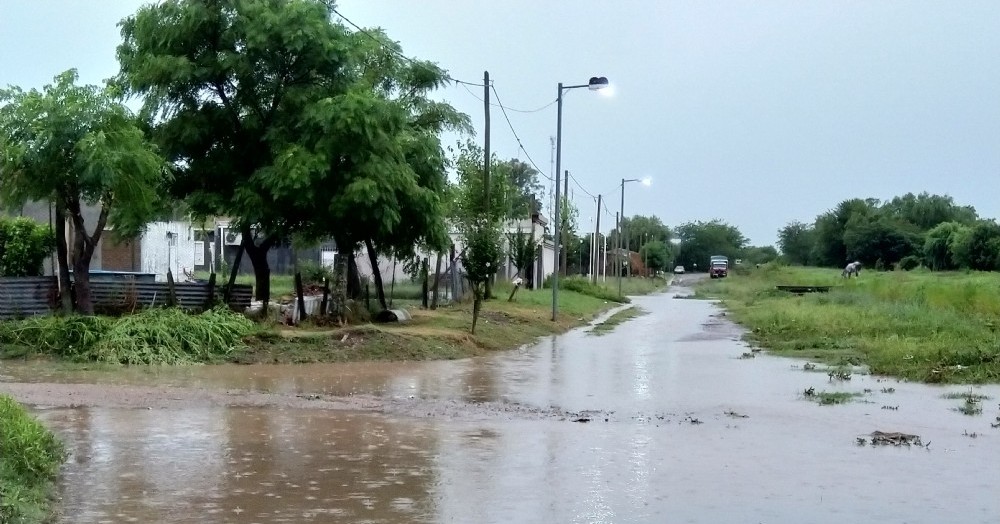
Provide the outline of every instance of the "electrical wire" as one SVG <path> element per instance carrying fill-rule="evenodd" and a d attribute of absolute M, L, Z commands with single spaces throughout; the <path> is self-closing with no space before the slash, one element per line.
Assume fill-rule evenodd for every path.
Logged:
<path fill-rule="evenodd" d="M 574 184 L 578 187 L 587 195 L 592 199 L 596 201 L 597 196 L 591 193 L 585 189 L 583 185 L 579 182 L 575 176 L 571 174 L 568 176 L 573 180 Z"/>
<path fill-rule="evenodd" d="M 385 46 L 385 42 L 368 31 L 359 26 L 341 13 L 335 8 L 331 6 L 331 11 L 358 31 L 362 33 L 381 45 Z M 457 79 L 445 73 L 445 78 L 450 81 L 465 85 L 483 87 L 482 83 L 469 82 Z M 417 61 L 405 55 L 397 49 L 389 47 L 394 54 L 412 64 L 417 66 Z"/>
<path fill-rule="evenodd" d="M 548 180 L 554 182 L 553 178 L 545 173 L 534 161 L 524 147 L 522 142 L 513 125 L 504 107 L 501 102 L 500 106 L 502 113 L 511 131 L 521 150 L 525 155 L 528 160 L 538 173 Z M 491 85 L 491 89 L 497 99 L 498 103 L 500 103 L 500 98 L 498 93 L 494 86 Z"/>

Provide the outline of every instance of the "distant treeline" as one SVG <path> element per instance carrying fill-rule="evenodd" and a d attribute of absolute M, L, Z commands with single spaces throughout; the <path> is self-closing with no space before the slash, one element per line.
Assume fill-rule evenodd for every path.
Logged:
<path fill-rule="evenodd" d="M 1000 225 L 995 220 L 980 218 L 973 207 L 957 205 L 951 196 L 908 193 L 884 202 L 877 199 L 852 199 L 841 202 L 836 207 L 817 216 L 813 223 L 792 222 L 779 230 L 779 245 L 786 261 L 792 264 L 839 267 L 856 260 L 873 269 L 912 269 L 922 265 L 933 270 L 969 269 L 991 271 L 1000 269 Z"/>

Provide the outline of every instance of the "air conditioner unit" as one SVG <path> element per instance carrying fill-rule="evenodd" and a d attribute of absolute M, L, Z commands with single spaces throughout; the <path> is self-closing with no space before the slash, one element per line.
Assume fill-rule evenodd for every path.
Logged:
<path fill-rule="evenodd" d="M 237 231 L 230 229 L 226 229 L 224 235 L 224 241 L 225 245 L 240 245 L 242 242 L 242 235 Z"/>

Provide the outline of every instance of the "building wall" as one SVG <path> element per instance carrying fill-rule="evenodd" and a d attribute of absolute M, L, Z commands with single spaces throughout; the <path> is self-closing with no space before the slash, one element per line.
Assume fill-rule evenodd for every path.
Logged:
<path fill-rule="evenodd" d="M 54 228 L 52 218 L 53 212 L 49 202 L 33 201 L 13 209 L 6 209 L 6 215 L 11 216 L 21 216 L 31 218 L 41 224 L 49 225 Z M 96 206 L 83 205 L 82 214 L 89 234 L 93 232 L 100 214 L 100 208 Z M 96 271 L 103 269 L 103 244 L 105 240 L 103 233 L 91 260 L 91 270 Z M 55 250 L 52 255 L 45 260 L 44 265 L 45 275 L 52 275 L 56 274 L 55 261 Z M 72 257 L 72 227 L 68 222 L 67 229 L 69 253 Z"/>
<path fill-rule="evenodd" d="M 189 222 L 181 221 L 171 221 L 169 222 L 153 222 L 149 224 L 140 241 L 141 267 L 140 271 L 155 274 L 157 281 L 165 281 L 168 267 L 176 280 L 183 280 L 185 272 L 194 273 L 196 243 L 193 228 Z M 175 240 L 172 246 L 167 232 L 175 234 Z"/>

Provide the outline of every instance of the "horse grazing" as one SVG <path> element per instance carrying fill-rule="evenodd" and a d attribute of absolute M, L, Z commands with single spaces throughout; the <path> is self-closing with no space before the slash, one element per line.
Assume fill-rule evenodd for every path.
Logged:
<path fill-rule="evenodd" d="M 854 261 L 856 262 L 849 263 L 844 269 L 842 273 L 842 277 L 846 278 L 850 278 L 852 275 L 856 276 L 860 276 L 861 263 L 858 261 Z"/>

